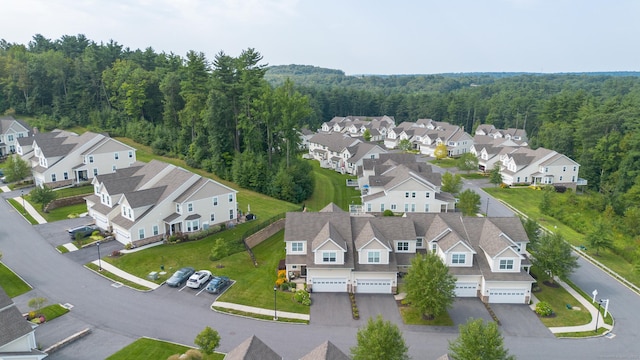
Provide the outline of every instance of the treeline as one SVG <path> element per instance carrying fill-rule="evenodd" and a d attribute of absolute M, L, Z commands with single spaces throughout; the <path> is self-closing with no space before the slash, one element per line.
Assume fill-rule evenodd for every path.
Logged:
<path fill-rule="evenodd" d="M 175 54 L 157 53 L 151 48 L 133 51 L 113 41 L 98 44 L 81 35 L 65 36 L 53 41 L 36 34 L 28 45 L 14 44 L 0 40 L 0 113 L 35 116 L 34 125 L 44 130 L 82 126 L 98 131 L 107 131 L 116 136 L 125 136 L 152 147 L 154 152 L 184 158 L 189 165 L 205 169 L 241 186 L 298 204 L 308 198 L 313 190 L 310 165 L 297 159 L 299 139 L 296 132 L 311 113 L 308 98 L 295 90 L 291 81 L 272 88 L 264 78 L 266 69 L 259 52 L 249 48 L 236 57 L 220 52 L 210 61 L 203 54 L 191 50 L 184 58 Z"/>
<path fill-rule="evenodd" d="M 96 131 L 107 131 L 114 135 L 122 135 L 151 146 L 156 153 L 182 157 L 191 165 L 204 168 L 239 185 L 290 201 L 301 202 L 310 192 L 312 185 L 307 166 L 297 161 L 298 140 L 295 130 L 305 126 L 314 129 L 335 116 L 357 115 L 366 116 L 392 115 L 398 122 L 429 118 L 462 126 L 471 134 L 480 123 L 490 123 L 499 128 L 526 128 L 532 147 L 546 147 L 563 153 L 582 164 L 580 175 L 589 181 L 589 188 L 604 194 L 618 214 L 638 204 L 630 190 L 640 186 L 640 79 L 636 73 L 552 74 L 473 73 L 430 75 L 348 76 L 341 71 L 301 65 L 266 67 L 259 52 L 249 48 L 236 57 L 220 52 L 210 60 L 201 53 L 191 51 L 184 57 L 170 53 L 156 53 L 153 49 L 131 50 L 113 41 L 98 44 L 80 35 L 51 40 L 36 34 L 27 45 L 0 42 L 0 112 L 34 116 L 40 128 L 84 126 Z"/>

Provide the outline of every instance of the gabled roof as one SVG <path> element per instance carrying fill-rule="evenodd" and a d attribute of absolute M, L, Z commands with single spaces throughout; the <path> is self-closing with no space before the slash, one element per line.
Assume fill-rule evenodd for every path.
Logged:
<path fill-rule="evenodd" d="M 371 221 L 366 221 L 366 222 L 360 231 L 356 233 L 355 242 L 355 250 L 359 251 L 366 246 L 372 241 L 377 240 L 381 245 L 389 250 L 391 250 L 389 243 L 387 239 L 376 227 L 372 225 Z"/>
<path fill-rule="evenodd" d="M 8 130 L 12 129 L 17 132 L 27 131 L 29 137 L 31 134 L 30 127 L 22 120 L 13 118 L 12 116 L 2 116 L 0 119 L 0 134 L 4 134 L 8 132 Z"/>
<path fill-rule="evenodd" d="M 6 293 L 2 287 L 0 287 L 0 330 L 0 347 L 5 345 L 34 331 L 30 324 L 21 314 L 13 302 Z"/>
<path fill-rule="evenodd" d="M 161 186 L 148 189 L 140 190 L 124 194 L 127 201 L 131 208 L 137 208 L 145 206 L 151 206 L 156 204 L 162 195 L 166 191 L 167 186 Z"/>
<path fill-rule="evenodd" d="M 334 203 L 332 202 L 330 203 L 319 211 L 320 212 L 340 212 L 344 213 L 345 211 L 343 210 Z"/>
<path fill-rule="evenodd" d="M 301 360 L 349 360 L 350 358 L 339 349 L 335 345 L 329 341 L 326 341 L 320 345 L 304 356 L 299 359 Z"/>
<path fill-rule="evenodd" d="M 308 142 L 326 146 L 328 150 L 335 152 L 341 152 L 348 147 L 352 146 L 361 141 L 361 140 L 352 137 L 344 134 L 338 133 L 317 133 L 310 138 Z"/>
<path fill-rule="evenodd" d="M 231 350 L 224 358 L 226 360 L 280 360 L 283 358 L 274 351 L 257 337 L 253 335 Z"/>
<path fill-rule="evenodd" d="M 353 163 L 357 162 L 377 148 L 377 153 L 385 153 L 388 151 L 373 143 L 362 142 L 348 148 L 349 153 L 353 155 L 346 161 Z"/>
<path fill-rule="evenodd" d="M 339 232 L 330 222 L 327 222 L 320 230 L 312 241 L 311 244 L 313 252 L 329 241 L 333 243 L 341 249 L 346 252 L 347 250 L 346 241 Z"/>

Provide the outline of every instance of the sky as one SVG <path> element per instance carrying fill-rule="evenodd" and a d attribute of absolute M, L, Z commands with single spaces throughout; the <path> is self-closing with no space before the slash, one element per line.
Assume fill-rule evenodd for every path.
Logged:
<path fill-rule="evenodd" d="M 112 40 L 133 50 L 151 47 L 156 51 L 184 55 L 190 50 L 205 53 L 210 61 L 220 51 L 237 57 L 243 49 L 253 48 L 263 55 L 263 64 L 274 65 L 301 64 L 341 70 L 348 75 L 365 74 L 425 74 L 479 72 L 543 72 L 640 71 L 640 20 L 640 0 L 397 0 L 393 1 L 365 0 L 13 0 L 0 0 L 0 38 L 12 43 L 27 44 L 36 33 L 56 41 L 63 35 L 81 34 L 98 43 Z"/>

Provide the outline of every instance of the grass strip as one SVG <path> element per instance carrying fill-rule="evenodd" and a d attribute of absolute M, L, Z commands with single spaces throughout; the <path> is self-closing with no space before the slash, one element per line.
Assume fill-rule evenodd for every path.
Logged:
<path fill-rule="evenodd" d="M 0 263 L 0 284 L 10 298 L 14 298 L 31 290 L 31 287 L 18 276 L 14 272 L 1 262 Z"/>
<path fill-rule="evenodd" d="M 144 286 L 128 280 L 122 278 L 116 275 L 105 270 L 104 268 L 100 271 L 98 266 L 92 263 L 88 263 L 84 265 L 86 267 L 105 277 L 106 277 L 116 282 L 118 282 L 128 287 L 143 291 L 148 291 L 152 289 Z"/>
<path fill-rule="evenodd" d="M 176 354 L 183 354 L 193 348 L 179 344 L 148 338 L 140 338 L 107 358 L 107 360 L 119 360 L 142 359 L 166 359 Z M 211 355 L 202 354 L 202 360 L 224 360 L 225 354 L 219 353 L 215 353 Z"/>
<path fill-rule="evenodd" d="M 17 211 L 22 214 L 23 217 L 33 225 L 37 225 L 38 223 L 25 209 L 19 202 L 13 199 L 8 199 L 8 201 L 16 210 Z"/>

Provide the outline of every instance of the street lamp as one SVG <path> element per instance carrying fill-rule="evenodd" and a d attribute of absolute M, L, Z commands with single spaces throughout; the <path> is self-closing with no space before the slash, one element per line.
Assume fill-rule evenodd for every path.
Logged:
<path fill-rule="evenodd" d="M 273 291 L 274 289 L 274 318 L 272 318 L 276 321 L 278 320 L 277 313 L 277 286 L 274 286 Z"/>
<path fill-rule="evenodd" d="M 23 213 L 27 212 L 26 211 L 25 204 L 24 194 L 24 190 L 21 190 L 21 196 L 23 208 Z"/>
<path fill-rule="evenodd" d="M 487 198 L 486 209 L 486 210 L 485 216 L 488 217 L 489 213 L 488 215 L 489 207 L 489 199 L 491 198 Z"/>
<path fill-rule="evenodd" d="M 97 242 L 96 243 L 98 251 L 98 257 L 99 267 L 99 271 L 102 271 L 101 263 L 100 248 L 100 243 L 99 241 Z"/>
<path fill-rule="evenodd" d="M 598 301 L 598 313 L 596 315 L 596 323 L 594 332 L 597 333 L 598 327 L 598 322 L 600 315 L 600 311 L 601 305 L 603 300 L 601 299 L 599 300 Z"/>

